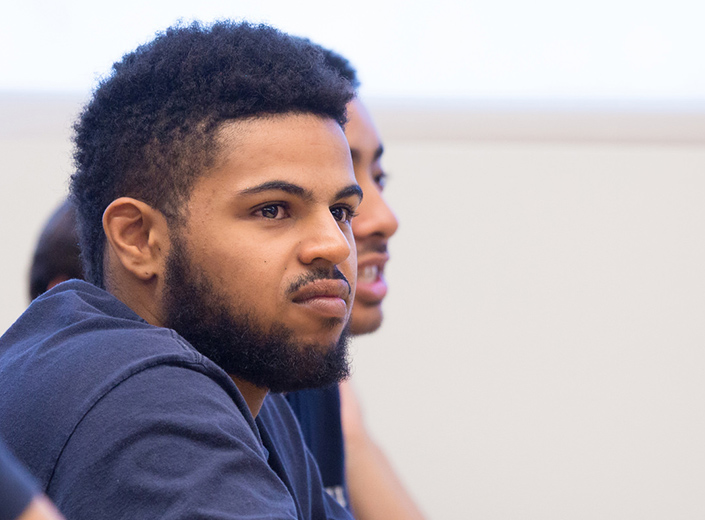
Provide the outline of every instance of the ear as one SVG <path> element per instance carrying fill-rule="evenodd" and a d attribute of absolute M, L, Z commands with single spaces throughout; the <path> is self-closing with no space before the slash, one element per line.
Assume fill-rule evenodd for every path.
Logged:
<path fill-rule="evenodd" d="M 169 243 L 168 226 L 165 218 L 160 211 L 141 201 L 127 197 L 122 197 L 113 201 L 106 209 L 103 215 L 103 226 L 107 239 L 108 250 L 106 256 L 111 261 L 116 260 L 121 267 L 138 279 L 146 282 L 163 274 Z"/>

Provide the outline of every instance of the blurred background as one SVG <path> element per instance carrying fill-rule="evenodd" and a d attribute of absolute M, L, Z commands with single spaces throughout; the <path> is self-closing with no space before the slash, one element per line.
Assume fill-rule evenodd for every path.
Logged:
<path fill-rule="evenodd" d="M 27 270 L 41 225 L 65 196 L 72 165 L 71 125 L 92 90 L 114 61 L 178 20 L 237 18 L 266 22 L 329 47 L 348 57 L 360 72 L 362 98 L 371 109 L 386 144 L 384 164 L 391 177 L 386 193 L 402 224 L 392 242 L 385 324 L 378 333 L 354 341 L 355 379 L 371 429 L 423 509 L 431 519 L 700 519 L 705 517 L 705 119 L 705 3 L 694 0 L 560 2 L 551 0 L 437 1 L 433 5 L 384 0 L 340 4 L 320 1 L 168 1 L 102 3 L 74 0 L 56 2 L 34 1 L 5 6 L 0 24 L 0 230 L 2 242 L 0 330 L 6 330 L 27 305 Z"/>

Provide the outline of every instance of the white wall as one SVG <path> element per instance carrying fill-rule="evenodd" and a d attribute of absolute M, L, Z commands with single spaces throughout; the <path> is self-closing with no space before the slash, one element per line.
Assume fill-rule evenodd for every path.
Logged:
<path fill-rule="evenodd" d="M 68 178 L 72 170 L 71 124 L 78 114 L 82 101 L 78 96 L 64 95 L 0 94 L 0 191 L 3 195 L 3 203 L 0 208 L 0 236 L 3 241 L 1 279 L 5 294 L 0 302 L 0 330 L 5 330 L 24 309 L 28 300 L 28 269 L 35 244 L 44 223 L 55 208 L 67 196 Z"/>
<path fill-rule="evenodd" d="M 63 89 L 89 91 L 117 58 L 180 19 L 210 21 L 221 18 L 242 18 L 270 23 L 290 33 L 305 36 L 340 52 L 360 68 L 363 93 L 379 96 L 438 97 L 548 98 L 705 99 L 705 68 L 700 66 L 705 39 L 701 21 L 705 18 L 705 3 L 699 0 L 671 0 L 664 2 L 633 0 L 592 0 L 586 3 L 545 0 L 520 1 L 437 0 L 432 3 L 397 0 L 357 0 L 353 3 L 324 0 L 270 0 L 257 2 L 249 0 L 123 0 L 119 3 L 87 0 L 36 0 L 5 3 L 0 23 L 0 89 L 55 91 Z"/>
<path fill-rule="evenodd" d="M 599 107 L 529 107 L 522 105 L 405 106 L 371 103 L 386 141 L 385 164 L 392 177 L 387 192 L 402 224 L 392 244 L 385 326 L 376 334 L 355 340 L 356 379 L 371 427 L 431 519 L 693 519 L 705 516 L 705 412 L 705 174 L 705 114 L 700 110 Z M 0 179 L 4 200 L 0 210 L 0 236 L 3 240 L 1 329 L 8 327 L 25 306 L 27 264 L 41 224 L 63 196 L 71 166 L 68 126 L 81 100 L 65 98 L 0 97 Z"/>

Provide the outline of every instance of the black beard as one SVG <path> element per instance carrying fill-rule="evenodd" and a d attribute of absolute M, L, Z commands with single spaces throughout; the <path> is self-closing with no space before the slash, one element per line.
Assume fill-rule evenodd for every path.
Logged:
<path fill-rule="evenodd" d="M 250 313 L 235 310 L 234 305 L 214 287 L 203 271 L 189 261 L 183 241 L 178 235 L 174 234 L 170 253 L 167 259 L 164 304 L 166 319 L 165 326 L 173 329 L 189 342 L 195 349 L 218 365 L 228 374 L 274 392 L 286 392 L 325 386 L 341 381 L 349 375 L 347 348 L 349 337 L 349 322 L 345 327 L 338 341 L 332 345 L 307 344 L 297 341 L 292 330 L 281 323 L 275 323 L 266 329 Z M 254 299 L 258 295 L 248 295 Z"/>

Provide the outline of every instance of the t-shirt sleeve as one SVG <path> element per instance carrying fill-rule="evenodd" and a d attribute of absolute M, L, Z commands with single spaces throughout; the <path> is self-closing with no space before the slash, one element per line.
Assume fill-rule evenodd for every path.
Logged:
<path fill-rule="evenodd" d="M 38 487 L 32 478 L 9 451 L 4 443 L 0 442 L 0 520 L 13 520 L 18 517 L 27 507 L 31 501 L 34 495 L 39 493 Z"/>
<path fill-rule="evenodd" d="M 140 372 L 126 379 L 100 399 L 76 427 L 60 457 L 47 492 L 67 518 L 80 519 L 286 519 L 296 519 L 295 506 L 285 486 L 268 465 L 265 452 L 248 421 L 225 389 L 205 374 L 182 366 L 160 365 Z"/>

